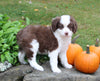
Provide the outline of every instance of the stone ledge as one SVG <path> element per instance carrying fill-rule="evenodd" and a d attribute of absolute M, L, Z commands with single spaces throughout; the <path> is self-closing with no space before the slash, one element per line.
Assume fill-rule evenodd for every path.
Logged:
<path fill-rule="evenodd" d="M 100 68 L 93 74 L 85 74 L 78 71 L 74 68 L 70 69 L 66 69 L 61 67 L 60 68 L 62 71 L 62 73 L 59 73 L 59 74 L 51 72 L 49 64 L 48 63 L 44 65 L 43 66 L 45 71 L 41 72 L 40 71 L 36 71 L 26 75 L 23 80 L 24 81 L 100 81 Z"/>
<path fill-rule="evenodd" d="M 74 68 L 70 69 L 66 69 L 61 67 L 60 68 L 62 71 L 62 73 L 59 73 L 59 74 L 51 72 L 50 67 L 48 62 L 42 65 L 43 66 L 45 71 L 41 72 L 33 69 L 33 68 L 28 65 L 22 65 L 15 67 L 14 67 L 3 73 L 0 73 L 0 81 L 100 81 L 100 68 L 93 74 L 85 74 L 78 71 Z"/>

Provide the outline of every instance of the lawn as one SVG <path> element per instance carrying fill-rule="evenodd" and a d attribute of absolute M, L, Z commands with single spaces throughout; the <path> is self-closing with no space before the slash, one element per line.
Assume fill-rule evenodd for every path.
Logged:
<path fill-rule="evenodd" d="M 6 15 L 10 16 L 10 20 L 14 21 L 15 20 L 21 20 L 23 16 L 24 17 L 28 17 L 31 21 L 31 24 L 36 24 L 47 25 L 51 25 L 51 22 L 52 18 L 66 14 L 72 15 L 76 20 L 78 24 L 78 30 L 76 34 L 74 35 L 73 36 L 73 37 L 79 34 L 80 34 L 80 36 L 77 40 L 76 43 L 80 44 L 83 48 L 85 50 L 87 44 L 91 45 L 95 44 L 96 37 L 100 39 L 100 0 L 32 0 L 32 4 L 28 4 L 29 0 L 0 0 L 0 13 L 4 14 L 8 14 Z M 34 11 L 34 9 L 38 9 L 38 11 Z"/>

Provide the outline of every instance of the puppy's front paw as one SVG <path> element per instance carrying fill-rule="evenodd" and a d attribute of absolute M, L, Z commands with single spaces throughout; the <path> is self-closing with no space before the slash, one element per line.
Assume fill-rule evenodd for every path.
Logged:
<path fill-rule="evenodd" d="M 68 64 L 64 67 L 70 69 L 73 67 L 73 66 L 69 64 Z"/>
<path fill-rule="evenodd" d="M 40 66 L 38 69 L 40 71 L 44 71 L 43 67 Z"/>
<path fill-rule="evenodd" d="M 61 73 L 61 70 L 59 68 L 55 68 L 51 70 L 55 73 Z"/>

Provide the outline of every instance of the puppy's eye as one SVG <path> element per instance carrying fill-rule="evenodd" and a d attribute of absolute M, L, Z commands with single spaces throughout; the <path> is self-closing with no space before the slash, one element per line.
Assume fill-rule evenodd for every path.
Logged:
<path fill-rule="evenodd" d="M 72 28 L 73 26 L 72 22 L 71 24 L 70 22 L 69 27 Z"/>
<path fill-rule="evenodd" d="M 71 22 L 68 26 L 68 27 L 71 31 L 73 28 L 73 24 Z"/>
<path fill-rule="evenodd" d="M 61 23 L 60 25 L 59 23 L 59 27 L 62 27 Z"/>
<path fill-rule="evenodd" d="M 63 25 L 62 24 L 58 24 L 58 26 L 61 30 L 63 27 Z"/>

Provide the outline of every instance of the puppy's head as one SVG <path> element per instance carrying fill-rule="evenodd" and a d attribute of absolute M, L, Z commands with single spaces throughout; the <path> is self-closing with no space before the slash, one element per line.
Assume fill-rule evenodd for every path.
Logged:
<path fill-rule="evenodd" d="M 68 15 L 64 15 L 60 17 L 53 18 L 52 23 L 52 31 L 55 33 L 57 33 L 63 36 L 73 36 L 71 35 L 77 31 L 77 24 L 74 18 Z"/>

